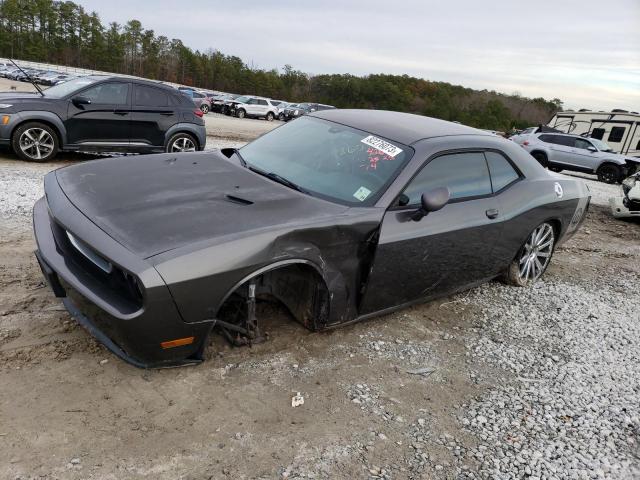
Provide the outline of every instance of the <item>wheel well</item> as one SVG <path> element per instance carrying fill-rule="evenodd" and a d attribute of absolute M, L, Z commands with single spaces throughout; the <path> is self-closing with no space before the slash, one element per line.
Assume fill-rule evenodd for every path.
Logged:
<path fill-rule="evenodd" d="M 547 153 L 541 150 L 534 150 L 529 153 L 533 156 L 536 154 L 542 154 L 547 160 L 548 158 Z"/>
<path fill-rule="evenodd" d="M 235 311 L 229 308 L 230 304 L 246 298 L 247 285 L 251 282 L 256 283 L 256 298 L 263 300 L 275 300 L 284 305 L 297 321 L 311 330 L 318 330 L 323 328 L 327 323 L 329 316 L 329 293 L 325 281 L 315 268 L 305 263 L 295 263 L 281 266 L 258 274 L 245 281 L 230 292 L 216 313 L 216 317 L 222 320 L 234 322 L 233 318 L 224 318 L 227 311 Z"/>
<path fill-rule="evenodd" d="M 622 166 L 609 160 L 604 160 L 598 167 L 596 170 L 597 171 L 601 169 L 602 167 L 607 166 L 613 166 L 621 170 Z"/>
<path fill-rule="evenodd" d="M 553 229 L 555 238 L 557 244 L 557 240 L 561 232 L 562 226 L 562 224 L 560 220 L 556 218 L 552 219 L 547 220 L 551 225 Z"/>
<path fill-rule="evenodd" d="M 36 123 L 34 122 L 40 123 L 46 125 L 52 129 L 56 135 L 58 140 L 59 148 L 62 148 L 63 142 L 59 129 L 51 122 L 46 120 L 36 119 L 24 119 L 26 120 L 19 122 L 21 123 L 16 124 L 11 132 L 10 139 L 11 143 L 13 143 L 13 137 L 18 128 L 23 125 L 27 123 Z"/>

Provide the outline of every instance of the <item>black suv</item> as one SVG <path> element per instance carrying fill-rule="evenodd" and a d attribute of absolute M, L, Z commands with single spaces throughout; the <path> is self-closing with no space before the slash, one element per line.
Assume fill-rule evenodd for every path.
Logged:
<path fill-rule="evenodd" d="M 45 90 L 43 97 L 38 93 L 0 93 L 0 146 L 9 146 L 23 160 L 42 162 L 54 158 L 58 151 L 119 152 L 131 152 L 135 153 L 195 151 L 205 149 L 206 133 L 201 110 L 197 109 L 192 100 L 174 88 L 155 82 L 132 78 L 105 76 L 88 76 L 71 80 Z"/>

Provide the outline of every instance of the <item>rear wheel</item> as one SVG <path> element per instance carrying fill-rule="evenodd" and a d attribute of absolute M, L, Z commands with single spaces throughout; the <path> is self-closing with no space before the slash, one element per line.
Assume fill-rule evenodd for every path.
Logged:
<path fill-rule="evenodd" d="M 37 122 L 28 122 L 17 128 L 12 137 L 12 147 L 17 156 L 23 160 L 37 162 L 45 162 L 54 158 L 58 152 L 59 146 L 58 138 L 56 133 L 52 128 L 45 124 Z"/>
<path fill-rule="evenodd" d="M 286 120 L 285 119 L 284 113 L 279 113 L 278 118 L 278 120 L 282 121 Z"/>
<path fill-rule="evenodd" d="M 548 159 L 545 153 L 541 152 L 533 152 L 532 155 L 543 167 L 547 167 L 548 165 Z"/>
<path fill-rule="evenodd" d="M 611 184 L 617 183 L 621 180 L 622 176 L 622 172 L 621 168 L 617 165 L 609 163 L 604 163 L 597 171 L 597 175 L 599 180 L 606 183 Z"/>
<path fill-rule="evenodd" d="M 205 114 L 209 113 L 210 109 L 208 105 L 206 104 L 202 104 L 200 108 L 203 113 Z"/>
<path fill-rule="evenodd" d="M 184 133 L 177 133 L 171 137 L 167 145 L 167 152 L 172 153 L 191 152 L 195 152 L 197 148 L 196 140 L 190 134 Z"/>
<path fill-rule="evenodd" d="M 268 112 L 266 116 L 266 120 L 270 122 L 274 120 L 274 114 L 272 112 Z"/>
<path fill-rule="evenodd" d="M 510 265 L 506 274 L 506 279 L 508 283 L 517 286 L 526 286 L 533 283 L 541 277 L 547 268 L 554 250 L 555 240 L 555 233 L 552 225 L 545 222 L 534 229 L 527 239 Z"/>
<path fill-rule="evenodd" d="M 236 114 L 238 118 L 242 118 L 241 119 L 245 117 L 246 113 L 244 109 L 239 109 Z"/>

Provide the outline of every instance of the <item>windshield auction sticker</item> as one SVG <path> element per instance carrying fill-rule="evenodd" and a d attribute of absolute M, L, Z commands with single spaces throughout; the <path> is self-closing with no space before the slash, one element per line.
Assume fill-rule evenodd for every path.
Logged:
<path fill-rule="evenodd" d="M 371 191 L 365 187 L 361 186 L 353 195 L 355 198 L 362 202 L 370 195 Z"/>
<path fill-rule="evenodd" d="M 361 140 L 361 142 L 374 148 L 384 153 L 393 158 L 402 152 L 403 150 L 388 142 L 372 135 L 371 135 Z"/>

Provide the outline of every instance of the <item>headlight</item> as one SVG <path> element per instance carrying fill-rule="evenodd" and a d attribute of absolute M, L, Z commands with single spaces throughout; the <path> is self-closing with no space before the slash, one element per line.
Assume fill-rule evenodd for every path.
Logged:
<path fill-rule="evenodd" d="M 4 109 L 12 107 L 14 105 L 8 104 L 0 104 L 0 109 Z"/>

